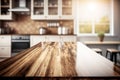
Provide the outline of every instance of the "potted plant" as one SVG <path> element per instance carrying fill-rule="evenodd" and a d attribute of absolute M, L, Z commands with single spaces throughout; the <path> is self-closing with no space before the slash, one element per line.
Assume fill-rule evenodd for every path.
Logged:
<path fill-rule="evenodd" d="M 103 42 L 105 34 L 103 33 L 105 32 L 99 32 L 98 35 L 100 42 Z"/>

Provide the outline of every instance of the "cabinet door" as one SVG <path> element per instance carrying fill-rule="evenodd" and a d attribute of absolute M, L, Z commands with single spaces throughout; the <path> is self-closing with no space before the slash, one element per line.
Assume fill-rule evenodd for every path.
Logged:
<path fill-rule="evenodd" d="M 11 46 L 11 36 L 0 36 L 0 46 L 8 46 L 6 47 Z"/>
<path fill-rule="evenodd" d="M 38 20 L 51 20 L 60 19 L 60 15 L 61 9 L 60 10 L 61 6 L 60 8 L 61 4 L 61 0 L 31 0 L 31 19 Z"/>
<path fill-rule="evenodd" d="M 31 19 L 37 19 L 35 20 L 39 19 L 37 20 L 42 19 L 40 20 L 45 19 L 47 18 L 47 5 L 46 7 L 47 3 L 47 0 L 31 0 Z"/>
<path fill-rule="evenodd" d="M 0 0 L 0 4 L 1 2 L 0 7 L 0 20 L 12 20 L 12 12 L 8 10 L 12 8 L 12 0 Z"/>
<path fill-rule="evenodd" d="M 55 19 L 59 19 L 59 17 L 60 11 L 59 13 L 60 9 L 59 6 L 60 8 L 60 4 L 61 0 L 48 0 L 48 15 L 47 19 L 51 19 L 49 20 Z"/>
<path fill-rule="evenodd" d="M 47 42 L 59 42 L 60 40 L 60 36 L 48 36 L 45 38 Z"/>
<path fill-rule="evenodd" d="M 11 48 L 9 47 L 0 47 L 0 57 L 10 57 L 11 55 Z"/>
<path fill-rule="evenodd" d="M 75 36 L 61 36 L 61 40 L 64 42 L 76 42 L 77 41 L 77 37 Z"/>
<path fill-rule="evenodd" d="M 30 40 L 30 45 L 31 47 L 41 42 L 45 42 L 45 36 L 30 36 L 31 42 Z"/>
<path fill-rule="evenodd" d="M 75 0 L 62 0 L 62 4 L 61 8 L 62 6 L 61 10 L 62 8 L 61 15 L 61 19 L 74 19 L 74 13 L 73 15 L 74 10 L 73 12 L 74 5 L 75 6 L 73 1 Z"/>

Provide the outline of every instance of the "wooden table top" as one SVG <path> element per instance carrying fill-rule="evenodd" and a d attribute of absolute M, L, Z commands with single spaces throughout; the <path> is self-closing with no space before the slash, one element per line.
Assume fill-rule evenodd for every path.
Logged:
<path fill-rule="evenodd" d="M 45 45 L 41 46 L 42 44 L 40 43 L 33 47 L 20 53 L 19 54 L 8 59 L 0 63 L 0 76 L 18 76 L 37 77 L 41 76 L 40 77 L 71 77 L 71 76 L 76 77 L 77 75 L 75 68 L 75 64 L 76 48 L 76 44 L 73 42 L 65 43 L 60 44 L 56 42 L 49 42 L 45 43 L 42 43 Z"/>
<path fill-rule="evenodd" d="M 41 47 L 41 43 L 40 43 L 35 46 L 34 46 L 29 49 L 19 53 L 17 55 L 0 62 L 0 76 L 28 76 L 37 77 L 35 76 L 42 77 L 40 76 L 45 77 L 73 77 L 90 76 L 92 77 L 97 76 L 103 76 L 101 77 L 110 76 L 120 76 L 120 69 L 118 66 L 114 65 L 114 63 L 102 56 L 96 53 L 83 44 L 79 42 L 77 42 L 77 46 L 76 47 L 76 43 L 70 42 L 66 42 L 63 44 L 62 42 L 62 45 L 56 42 L 47 42 L 49 43 L 44 43 L 44 46 Z"/>

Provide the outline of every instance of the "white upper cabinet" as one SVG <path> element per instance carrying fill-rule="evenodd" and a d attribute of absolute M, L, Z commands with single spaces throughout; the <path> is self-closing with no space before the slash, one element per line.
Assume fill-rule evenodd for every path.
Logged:
<path fill-rule="evenodd" d="M 62 0 L 61 2 L 62 6 L 61 4 L 62 9 L 61 7 L 61 13 L 60 11 L 61 15 L 61 19 L 74 19 L 74 12 L 76 11 L 72 11 L 75 9 L 73 9 L 74 7 L 74 0 Z"/>
<path fill-rule="evenodd" d="M 62 0 L 48 0 L 48 5 L 47 3 L 48 9 L 47 7 L 48 11 L 48 15 L 47 13 L 48 18 L 46 19 L 59 19 L 60 13 L 60 5 L 59 5 L 61 1 Z"/>
<path fill-rule="evenodd" d="M 12 20 L 12 12 L 8 10 L 12 8 L 12 0 L 0 0 L 0 20 Z"/>
<path fill-rule="evenodd" d="M 54 20 L 58 19 L 59 20 L 64 19 L 62 20 L 69 19 L 73 19 L 73 11 L 74 13 L 73 8 L 73 0 L 31 0 L 31 19 L 40 20 Z"/>
<path fill-rule="evenodd" d="M 47 1 L 48 0 L 31 0 L 31 19 L 46 19 L 47 17 L 47 11 L 46 13 L 47 9 L 46 11 L 47 8 L 45 4 Z"/>

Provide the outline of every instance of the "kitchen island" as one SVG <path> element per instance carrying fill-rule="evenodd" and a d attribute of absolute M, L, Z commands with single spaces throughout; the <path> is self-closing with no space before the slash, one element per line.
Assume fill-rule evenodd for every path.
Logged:
<path fill-rule="evenodd" d="M 0 63 L 0 76 L 15 76 L 38 77 L 84 77 L 82 76 L 87 77 L 109 77 L 113 76 L 117 77 L 120 76 L 120 69 L 118 66 L 114 65 L 114 63 L 102 56 L 93 51 L 87 47 L 83 44 L 79 42 L 66 42 L 62 43 L 56 42 L 42 42 L 44 43 L 40 43 L 16 55 L 1 62 Z"/>

